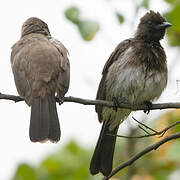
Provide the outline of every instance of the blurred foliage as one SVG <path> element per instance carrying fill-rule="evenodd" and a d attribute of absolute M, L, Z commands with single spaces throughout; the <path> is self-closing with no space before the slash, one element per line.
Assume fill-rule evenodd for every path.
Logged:
<path fill-rule="evenodd" d="M 103 177 L 101 175 L 94 177 L 96 176 L 91 176 L 89 172 L 89 165 L 92 152 L 92 151 L 81 147 L 73 141 L 70 141 L 68 144 L 56 152 L 52 154 L 47 156 L 38 166 L 34 166 L 23 163 L 19 165 L 13 178 L 13 180 L 99 180 Z"/>
<path fill-rule="evenodd" d="M 164 0 L 167 2 L 171 4 L 179 4 L 180 2 L 180 0 Z"/>
<path fill-rule="evenodd" d="M 145 9 L 149 9 L 149 0 L 144 0 L 141 2 L 141 6 L 145 8 Z"/>
<path fill-rule="evenodd" d="M 29 179 L 34 180 L 38 180 L 37 176 L 36 175 L 35 169 L 27 164 L 20 164 L 17 170 L 15 177 L 12 179 L 17 180 L 22 180 L 20 179 L 24 180 L 22 179 L 31 180 Z"/>
<path fill-rule="evenodd" d="M 85 21 L 80 21 L 78 24 L 78 28 L 82 37 L 83 37 L 83 39 L 88 41 L 92 40 L 99 29 L 99 26 L 97 22 L 96 21 L 92 21 L 89 20 Z"/>
<path fill-rule="evenodd" d="M 89 172 L 89 167 L 90 159 L 92 155 L 93 151 L 90 149 L 86 149 L 80 146 L 73 141 L 71 141 L 65 146 L 60 149 L 56 152 L 52 154 L 47 156 L 38 166 L 29 165 L 25 163 L 19 165 L 14 176 L 12 180 L 98 180 L 102 179 L 102 175 L 91 176 Z M 110 180 L 169 180 L 169 176 L 174 172 L 180 168 L 180 140 L 175 141 L 171 141 L 163 145 L 156 150 L 145 155 L 135 162 L 135 163 L 121 171 Z M 138 152 L 142 151 L 146 147 L 162 139 L 164 137 L 148 137 L 150 138 L 133 139 L 117 138 L 114 160 L 114 167 L 116 167 L 127 160 Z M 175 110 L 169 112 L 165 114 L 153 121 L 147 126 L 149 126 L 158 131 L 159 131 L 176 121 L 180 119 L 180 110 Z M 129 134 L 130 136 L 141 135 L 145 132 L 138 128 L 130 130 Z M 167 131 L 164 136 L 170 134 L 175 133 L 180 131 L 180 125 L 178 125 L 173 128 Z"/>
<path fill-rule="evenodd" d="M 116 12 L 116 15 L 120 24 L 122 24 L 124 21 L 124 16 L 118 12 Z"/>
<path fill-rule="evenodd" d="M 166 17 L 168 21 L 172 23 L 174 25 L 170 28 L 169 28 L 167 36 L 168 36 L 168 41 L 171 46 L 180 46 L 180 19 L 179 21 L 180 17 L 180 1 L 171 1 L 170 6 L 171 4 L 171 10 L 165 14 Z M 170 0 L 169 1 L 170 3 Z"/>
<path fill-rule="evenodd" d="M 65 12 L 65 15 L 68 20 L 69 20 L 77 26 L 81 35 L 84 40 L 89 41 L 93 39 L 95 35 L 98 31 L 99 30 L 99 26 L 98 22 L 90 20 L 82 20 L 82 18 L 80 16 L 80 10 L 76 7 L 72 7 L 68 8 Z"/>
<path fill-rule="evenodd" d="M 80 13 L 79 9 L 75 7 L 70 7 L 72 8 L 68 8 L 65 12 L 65 15 L 67 19 L 71 21 L 72 23 L 77 24 L 80 22 L 80 16 L 79 18 Z"/>

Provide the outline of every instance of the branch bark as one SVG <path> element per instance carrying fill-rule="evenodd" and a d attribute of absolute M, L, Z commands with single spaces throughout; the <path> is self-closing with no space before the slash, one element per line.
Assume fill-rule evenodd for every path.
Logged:
<path fill-rule="evenodd" d="M 63 102 L 72 102 L 81 104 L 86 105 L 100 105 L 114 108 L 114 105 L 112 101 L 96 100 L 85 99 L 69 96 L 64 98 Z M 171 108 L 176 109 L 180 108 L 180 103 L 178 102 L 174 103 L 164 103 L 152 104 L 152 108 L 151 106 L 150 110 L 163 109 L 169 109 Z M 118 108 L 123 108 L 133 110 L 146 110 L 147 108 L 148 107 L 144 104 L 138 105 L 134 104 L 120 103 Z M 23 99 L 18 96 L 13 95 L 3 94 L 0 93 L 0 99 L 9 100 L 13 100 L 11 101 L 17 102 L 24 101 L 24 99 Z M 57 102 L 59 102 L 58 100 L 57 98 Z"/>
<path fill-rule="evenodd" d="M 114 169 L 108 177 L 105 177 L 101 180 L 107 180 L 113 176 L 121 170 L 126 167 L 131 165 L 132 164 L 141 157 L 146 154 L 152 151 L 153 150 L 154 150 L 158 149 L 161 145 L 166 143 L 167 142 L 171 140 L 176 140 L 174 139 L 180 138 L 180 133 L 175 133 L 177 134 L 174 134 L 167 136 L 161 140 L 156 143 L 153 144 L 149 146 L 135 155 L 127 161 L 123 163 L 119 166 Z"/>

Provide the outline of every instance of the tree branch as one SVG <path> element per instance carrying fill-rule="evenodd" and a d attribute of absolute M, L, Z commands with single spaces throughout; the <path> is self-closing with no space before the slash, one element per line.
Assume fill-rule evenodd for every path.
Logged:
<path fill-rule="evenodd" d="M 24 99 L 23 99 L 18 96 L 5 94 L 0 93 L 0 99 L 9 100 L 13 100 L 11 101 L 17 102 L 24 101 Z"/>
<path fill-rule="evenodd" d="M 68 97 L 64 97 L 63 103 L 64 102 L 72 102 L 81 104 L 86 105 L 100 105 L 110 107 L 114 107 L 114 105 L 112 101 L 96 100 L 84 99 L 70 96 Z M 180 108 L 180 103 L 178 102 L 174 103 L 164 103 L 152 104 L 152 108 L 151 106 L 150 110 L 161 109 L 168 109 L 172 108 L 176 109 Z M 134 104 L 120 103 L 118 108 L 123 108 L 133 110 L 143 110 L 147 109 L 147 106 L 144 104 L 138 105 Z M 9 100 L 13 100 L 11 101 L 17 102 L 24 101 L 23 99 L 18 96 L 13 95 L 3 94 L 0 93 L 0 99 Z M 58 102 L 59 102 L 58 98 L 57 101 Z"/>
<path fill-rule="evenodd" d="M 175 133 L 177 134 L 174 134 L 167 136 L 161 140 L 156 143 L 153 144 L 149 146 L 135 155 L 127 161 L 123 163 L 119 166 L 114 169 L 108 177 L 105 177 L 101 180 L 107 180 L 113 176 L 118 172 L 124 168 L 131 165 L 132 164 L 141 157 L 146 154 L 152 151 L 152 150 L 156 150 L 158 148 L 163 144 L 164 144 L 169 141 L 172 140 L 179 138 L 180 138 L 180 133 Z"/>

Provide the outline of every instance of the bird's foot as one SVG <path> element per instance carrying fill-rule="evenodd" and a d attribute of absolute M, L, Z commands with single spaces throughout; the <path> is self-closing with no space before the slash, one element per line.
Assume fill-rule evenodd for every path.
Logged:
<path fill-rule="evenodd" d="M 144 109 L 144 113 L 149 114 L 150 111 L 152 107 L 152 102 L 148 101 L 144 101 L 144 105 L 146 106 L 146 109 Z"/>
<path fill-rule="evenodd" d="M 59 105 L 63 104 L 63 99 L 62 99 L 57 96 L 56 97 L 56 103 L 57 101 Z"/>

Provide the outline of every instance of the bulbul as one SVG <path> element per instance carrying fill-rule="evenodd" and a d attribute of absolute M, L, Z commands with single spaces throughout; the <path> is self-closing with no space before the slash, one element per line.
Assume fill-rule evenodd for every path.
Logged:
<path fill-rule="evenodd" d="M 52 142 L 58 142 L 61 134 L 58 116 L 56 106 L 56 101 L 55 94 L 62 101 L 65 94 L 68 91 L 70 78 L 70 66 L 67 54 L 69 53 L 62 43 L 52 37 L 46 23 L 35 17 L 33 17 L 26 20 L 22 27 L 21 36 L 20 40 L 12 46 L 11 60 L 11 64 L 15 82 L 17 90 L 19 94 L 31 108 L 30 126 L 29 135 L 31 141 L 36 142 L 42 142 L 48 140 Z"/>
<path fill-rule="evenodd" d="M 144 15 L 141 19 L 134 37 L 123 41 L 115 48 L 105 65 L 102 74 L 102 76 L 97 93 L 96 99 L 109 101 L 113 101 L 117 104 L 121 102 L 132 104 L 150 104 L 151 101 L 159 97 L 167 84 L 167 74 L 166 55 L 164 50 L 159 41 L 164 37 L 166 28 L 172 26 L 157 12 L 150 11 Z M 103 123 L 99 138 L 90 164 L 90 171 L 93 175 L 101 172 L 104 176 L 108 176 L 112 170 L 113 157 L 117 133 L 119 126 L 123 121 L 131 112 L 131 110 L 121 108 L 121 109 L 114 110 L 110 108 L 96 105 L 96 112 L 97 112 L 99 121 Z"/>

